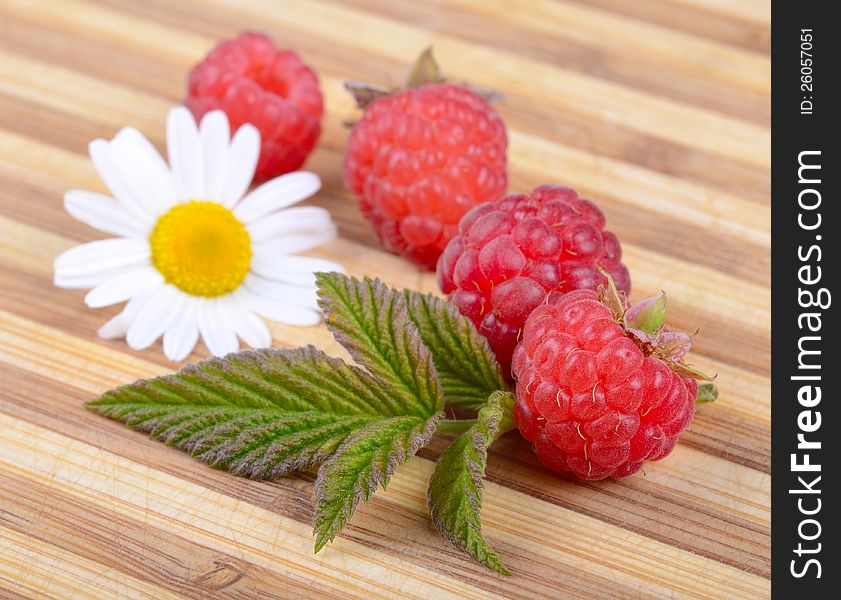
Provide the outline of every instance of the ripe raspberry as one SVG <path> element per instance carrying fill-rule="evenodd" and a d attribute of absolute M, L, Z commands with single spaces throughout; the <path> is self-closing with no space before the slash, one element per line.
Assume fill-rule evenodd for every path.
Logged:
<path fill-rule="evenodd" d="M 313 149 L 320 135 L 323 101 L 316 74 L 291 50 L 278 50 L 267 36 L 256 33 L 243 33 L 234 39 L 221 42 L 190 73 L 186 106 L 191 109 L 198 122 L 206 112 L 221 108 L 226 114 L 234 131 L 244 123 L 251 123 L 260 131 L 262 146 L 254 180 L 264 180 L 298 169 Z"/>
<path fill-rule="evenodd" d="M 473 206 L 502 197 L 507 187 L 506 160 L 507 135 L 502 120 L 482 96 L 462 86 L 439 83 L 429 83 L 391 94 L 381 94 L 366 106 L 363 117 L 354 128 L 349 139 L 344 168 L 346 184 L 357 196 L 362 210 L 387 248 L 428 269 L 434 269 L 437 259 L 456 231 L 459 220 Z"/>
<path fill-rule="evenodd" d="M 647 461 L 660 460 L 671 452 L 679 435 L 688 425 L 693 415 L 699 388 L 695 378 L 706 378 L 680 361 L 692 344 L 688 335 L 664 331 L 665 295 L 645 301 L 626 311 L 623 299 L 612 303 L 592 290 L 580 290 L 561 296 L 555 296 L 550 303 L 534 310 L 524 326 L 522 343 L 514 351 L 513 368 L 517 384 L 515 419 L 522 435 L 532 443 L 539 458 L 550 470 L 570 472 L 583 479 L 597 479 L 634 474 Z M 616 300 L 619 296 L 614 287 L 608 286 Z"/>
<path fill-rule="evenodd" d="M 530 195 L 510 195 L 496 202 L 480 205 L 464 216 L 459 225 L 459 234 L 452 239 L 438 261 L 437 272 L 440 288 L 465 316 L 469 317 L 489 341 L 506 374 L 522 327 L 531 312 L 553 292 L 564 293 L 579 289 L 595 290 L 607 282 L 599 267 L 611 274 L 620 290 L 630 292 L 630 278 L 626 266 L 622 264 L 620 243 L 613 233 L 604 230 L 605 218 L 600 209 L 590 201 L 578 197 L 575 191 L 568 187 L 544 185 L 534 189 Z"/>

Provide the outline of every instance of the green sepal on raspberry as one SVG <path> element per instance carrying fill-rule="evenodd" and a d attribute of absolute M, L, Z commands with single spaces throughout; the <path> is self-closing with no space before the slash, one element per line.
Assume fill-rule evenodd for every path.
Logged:
<path fill-rule="evenodd" d="M 630 328 L 650 336 L 655 335 L 662 330 L 665 325 L 666 308 L 667 300 L 666 294 L 663 292 L 658 296 L 654 296 L 646 299 L 632 306 L 625 314 L 626 325 Z"/>
<path fill-rule="evenodd" d="M 478 204 L 499 199 L 507 189 L 506 151 L 507 136 L 504 124 L 483 93 L 469 86 L 445 82 L 429 48 L 419 58 L 402 88 L 392 89 L 349 81 L 346 86 L 364 112 L 351 131 L 344 166 L 344 180 L 357 197 L 362 211 L 387 249 L 427 269 L 434 269 L 439 256 L 457 230 L 458 222 L 465 213 Z"/>
<path fill-rule="evenodd" d="M 698 389 L 698 395 L 696 401 L 696 405 L 704 404 L 714 402 L 718 397 L 718 390 L 714 383 L 708 382 L 699 384 Z"/>

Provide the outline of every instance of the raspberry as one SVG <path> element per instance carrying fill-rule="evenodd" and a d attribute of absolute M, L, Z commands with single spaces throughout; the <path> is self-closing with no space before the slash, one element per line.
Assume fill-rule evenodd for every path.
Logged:
<path fill-rule="evenodd" d="M 527 195 L 509 195 L 494 203 L 486 203 L 476 207 L 464 216 L 459 225 L 459 233 L 450 242 L 438 261 L 437 272 L 440 288 L 465 316 L 469 317 L 488 340 L 506 373 L 522 327 L 533 310 L 546 300 L 547 294 L 564 293 L 580 289 L 595 290 L 607 283 L 599 268 L 612 275 L 619 289 L 627 294 L 630 290 L 630 278 L 626 267 L 622 264 L 620 243 L 613 233 L 603 230 L 605 218 L 600 209 L 590 201 L 578 197 L 574 190 L 562 186 L 542 185 Z"/>
<path fill-rule="evenodd" d="M 522 338 L 513 355 L 513 369 L 516 381 L 515 419 L 523 436 L 532 443 L 539 458 L 548 468 L 560 472 L 570 472 L 583 479 L 598 479 L 634 474 L 645 462 L 660 460 L 671 452 L 680 433 L 685 430 L 693 416 L 698 389 L 696 378 L 706 378 L 680 361 L 691 345 L 689 336 L 664 330 L 665 296 L 647 300 L 627 310 L 623 299 L 612 304 L 608 301 L 609 291 L 601 296 L 592 290 L 579 290 L 563 295 L 553 295 L 549 303 L 534 310 L 525 323 Z M 614 298 L 620 298 L 617 290 L 608 282 Z"/>
<path fill-rule="evenodd" d="M 429 83 L 391 94 L 382 94 L 365 106 L 364 115 L 351 132 L 344 167 L 346 184 L 358 197 L 361 210 L 372 224 L 375 232 L 389 250 L 431 270 L 445 247 L 456 232 L 458 222 L 467 211 L 479 204 L 501 198 L 507 187 L 506 158 L 507 136 L 503 122 L 488 102 L 480 95 L 462 86 L 439 83 Z"/>
<path fill-rule="evenodd" d="M 323 110 L 323 100 L 316 74 L 291 50 L 278 50 L 267 36 L 257 33 L 242 33 L 237 37 L 220 43 L 190 72 L 186 105 L 193 113 L 198 122 L 206 112 L 221 108 L 226 114 L 234 131 L 244 123 L 251 123 L 261 132 L 261 151 L 255 174 L 255 180 L 264 180 L 298 169 L 313 149 L 320 135 Z"/>

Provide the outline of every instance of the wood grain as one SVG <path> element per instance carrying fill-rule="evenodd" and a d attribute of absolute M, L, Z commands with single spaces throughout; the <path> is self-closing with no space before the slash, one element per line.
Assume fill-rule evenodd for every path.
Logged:
<path fill-rule="evenodd" d="M 299 598 L 764 598 L 770 595 L 770 6 L 768 0 L 522 0 L 433 0 L 428 2 L 363 0 L 143 0 L 4 0 L 0 5 L 0 394 L 0 598 Z M 519 191 L 547 181 L 568 183 L 598 202 L 623 242 L 637 298 L 667 288 L 674 325 L 699 332 L 693 362 L 719 375 L 720 400 L 701 409 L 671 457 L 628 479 L 591 483 L 570 482 L 547 473 L 518 434 L 508 434 L 491 449 L 484 517 L 487 535 L 515 574 L 510 579 L 491 575 L 439 538 L 428 520 L 424 493 L 429 474 L 448 439 L 437 439 L 396 475 L 388 490 L 360 509 L 345 532 L 317 556 L 312 554 L 312 478 L 306 475 L 255 483 L 206 468 L 190 458 L 84 410 L 82 402 L 113 386 L 178 368 L 163 357 L 159 344 L 139 353 L 96 337 L 95 330 L 118 309 L 87 310 L 80 292 L 52 287 L 52 261 L 63 249 L 103 235 L 68 217 L 61 198 L 68 188 L 104 189 L 86 155 L 88 142 L 133 124 L 163 149 L 166 111 L 183 98 L 186 72 L 217 41 L 244 29 L 261 29 L 302 54 L 319 72 L 328 107 L 322 140 L 307 166 L 321 174 L 326 188 L 312 201 L 331 210 L 342 237 L 319 251 L 356 275 L 376 274 L 392 285 L 435 291 L 434 277 L 381 250 L 340 179 L 347 132 L 341 122 L 356 113 L 341 86 L 344 79 L 399 81 L 411 56 L 431 43 L 450 77 L 500 89 L 504 96 L 498 107 L 510 130 L 510 189 Z M 333 354 L 343 353 L 323 327 L 304 329 L 270 324 L 277 346 L 313 343 Z M 201 345 L 189 360 L 207 356 Z"/>

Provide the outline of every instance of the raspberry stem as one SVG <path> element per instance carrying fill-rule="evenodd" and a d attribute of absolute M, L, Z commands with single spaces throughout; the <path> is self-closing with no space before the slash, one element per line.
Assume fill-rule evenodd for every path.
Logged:
<path fill-rule="evenodd" d="M 611 311 L 616 321 L 624 326 L 628 326 L 625 319 L 626 311 L 626 300 L 624 296 L 618 289 L 612 276 L 599 265 L 598 270 L 607 280 L 607 284 L 602 291 L 603 296 L 602 301 Z"/>
<path fill-rule="evenodd" d="M 463 433 L 476 423 L 476 419 L 443 419 L 438 422 L 436 429 L 436 433 Z"/>
<path fill-rule="evenodd" d="M 491 396 L 492 399 L 498 393 L 500 404 L 503 410 L 498 428 L 494 440 L 511 430 L 516 429 L 516 425 L 513 416 L 514 396 L 510 393 L 501 394 L 495 391 Z M 464 433 L 477 423 L 477 419 L 444 419 L 438 422 L 436 429 L 436 433 Z"/>

